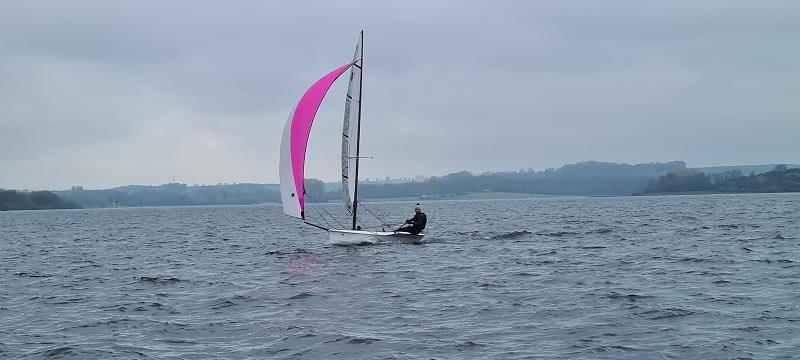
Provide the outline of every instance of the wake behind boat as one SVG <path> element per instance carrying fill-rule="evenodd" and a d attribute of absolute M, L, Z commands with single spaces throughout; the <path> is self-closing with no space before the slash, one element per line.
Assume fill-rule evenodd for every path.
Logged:
<path fill-rule="evenodd" d="M 359 221 L 358 183 L 360 151 L 361 107 L 363 75 L 363 30 L 360 35 L 352 61 L 335 69 L 318 80 L 308 88 L 288 118 L 285 125 L 281 144 L 279 169 L 281 198 L 285 214 L 300 219 L 305 223 L 327 231 L 330 243 L 336 245 L 355 245 L 388 242 L 417 243 L 426 235 L 420 232 L 424 227 L 417 224 L 409 228 L 401 228 L 396 231 L 385 231 L 385 225 L 378 231 L 362 230 Z M 333 83 L 348 69 L 351 70 L 346 100 L 342 134 L 342 181 L 344 202 L 352 220 L 351 229 L 336 229 L 309 222 L 306 215 L 304 176 L 305 155 L 311 128 L 319 106 Z"/>

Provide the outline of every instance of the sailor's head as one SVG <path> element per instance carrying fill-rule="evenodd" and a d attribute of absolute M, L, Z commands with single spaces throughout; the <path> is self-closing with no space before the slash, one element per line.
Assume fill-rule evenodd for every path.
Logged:
<path fill-rule="evenodd" d="M 421 212 L 421 206 L 422 205 L 418 204 L 414 207 L 414 211 L 417 213 Z"/>

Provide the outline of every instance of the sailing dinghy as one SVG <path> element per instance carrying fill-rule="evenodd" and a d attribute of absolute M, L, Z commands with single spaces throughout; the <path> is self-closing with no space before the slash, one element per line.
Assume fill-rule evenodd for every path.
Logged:
<path fill-rule="evenodd" d="M 413 235 L 405 232 L 377 231 L 362 230 L 358 223 L 358 177 L 360 154 L 360 143 L 363 60 L 363 30 L 360 34 L 353 60 L 333 70 L 318 80 L 307 89 L 288 118 L 284 128 L 280 152 L 280 187 L 283 210 L 286 215 L 301 219 L 305 223 L 327 231 L 332 245 L 343 245 L 375 244 L 382 242 L 392 242 L 415 243 L 420 242 L 424 234 Z M 330 87 L 349 68 L 350 76 L 346 100 L 342 136 L 342 174 L 343 196 L 346 208 L 352 219 L 352 227 L 348 229 L 334 229 L 310 222 L 306 217 L 306 211 L 304 184 L 304 170 L 306 150 L 311 128 L 318 109 Z"/>

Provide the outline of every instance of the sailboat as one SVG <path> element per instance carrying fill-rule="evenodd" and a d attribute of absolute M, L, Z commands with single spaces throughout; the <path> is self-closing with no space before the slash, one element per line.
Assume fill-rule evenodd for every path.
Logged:
<path fill-rule="evenodd" d="M 353 60 L 331 71 L 311 85 L 300 99 L 288 118 L 284 128 L 281 145 L 279 170 L 280 176 L 280 187 L 283 210 L 286 215 L 300 219 L 305 223 L 328 232 L 330 243 L 336 245 L 374 244 L 384 242 L 394 242 L 413 243 L 420 242 L 424 234 L 415 235 L 404 232 L 362 230 L 358 223 L 359 202 L 358 197 L 358 182 L 360 154 L 361 105 L 364 63 L 363 58 L 363 31 L 360 32 Z M 305 198 L 304 179 L 305 155 L 311 128 L 321 103 L 333 83 L 349 69 L 350 76 L 345 106 L 342 135 L 342 181 L 344 205 L 352 220 L 350 229 L 335 229 L 310 222 L 307 218 Z"/>

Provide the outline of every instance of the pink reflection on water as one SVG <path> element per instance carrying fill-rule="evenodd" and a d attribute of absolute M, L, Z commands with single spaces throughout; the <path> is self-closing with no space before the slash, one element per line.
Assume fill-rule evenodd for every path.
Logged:
<path fill-rule="evenodd" d="M 297 250 L 291 254 L 290 262 L 287 266 L 291 279 L 300 280 L 319 277 L 329 274 L 329 272 L 326 268 L 325 259 L 324 257 L 304 250 Z"/>

